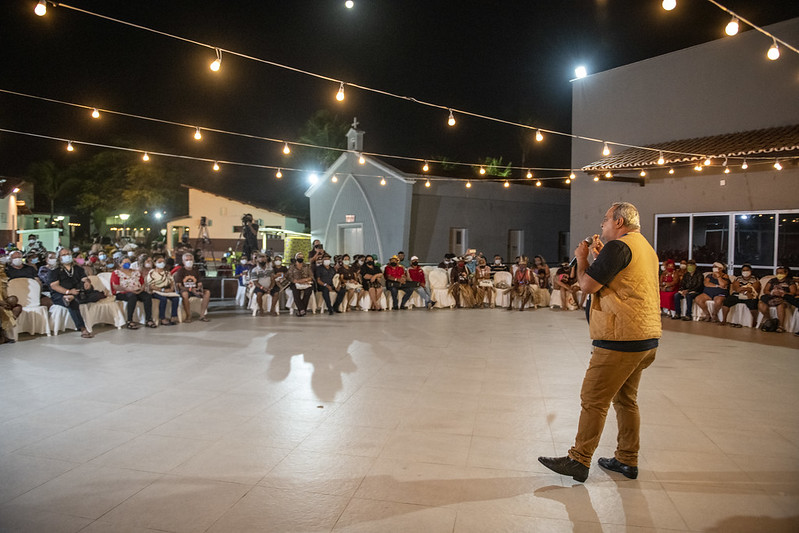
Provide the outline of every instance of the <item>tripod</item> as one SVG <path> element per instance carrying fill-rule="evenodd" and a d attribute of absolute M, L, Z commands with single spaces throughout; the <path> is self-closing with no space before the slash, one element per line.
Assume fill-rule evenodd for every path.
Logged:
<path fill-rule="evenodd" d="M 210 251 L 212 261 L 216 262 L 213 248 L 211 245 L 211 241 L 206 217 L 202 215 L 198 229 L 198 235 L 195 244 L 195 250 L 199 249 L 201 252 L 201 261 L 199 261 L 198 268 L 205 272 L 207 270 L 206 251 Z"/>

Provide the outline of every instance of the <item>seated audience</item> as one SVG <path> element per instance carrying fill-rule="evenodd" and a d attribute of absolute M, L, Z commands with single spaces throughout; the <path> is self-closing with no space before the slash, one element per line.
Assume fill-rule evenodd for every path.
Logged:
<path fill-rule="evenodd" d="M 664 263 L 664 269 L 660 276 L 660 308 L 668 314 L 672 314 L 674 310 L 674 293 L 679 286 L 679 281 L 678 276 L 675 271 L 675 262 L 671 259 L 667 259 Z"/>
<path fill-rule="evenodd" d="M 463 258 L 457 258 L 457 262 L 450 272 L 450 281 L 449 292 L 453 297 L 455 301 L 455 306 L 461 308 L 469 308 L 474 307 L 474 303 L 475 297 L 474 292 L 470 284 L 470 274 Z"/>
<path fill-rule="evenodd" d="M 407 279 L 404 288 L 406 295 L 405 301 L 415 292 L 419 294 L 423 301 L 426 308 L 432 309 L 436 302 L 431 300 L 426 282 L 426 277 L 423 269 L 419 264 L 417 256 L 412 256 L 410 260 L 411 265 L 407 272 Z"/>
<path fill-rule="evenodd" d="M 395 255 L 390 258 L 389 263 L 384 269 L 383 274 L 384 280 L 385 278 L 386 287 L 390 294 L 392 299 L 392 309 L 397 310 L 400 308 L 398 298 L 398 292 L 403 284 L 405 283 L 405 268 L 399 264 L 399 257 Z M 408 301 L 404 299 L 402 308 L 405 309 L 405 303 Z"/>
<path fill-rule="evenodd" d="M 540 255 L 536 255 L 531 269 L 532 273 L 531 281 L 533 285 L 534 301 L 536 307 L 548 307 L 550 304 L 550 296 L 551 272 L 544 258 Z"/>
<path fill-rule="evenodd" d="M 763 314 L 764 320 L 771 318 L 770 308 L 776 308 L 777 314 L 778 326 L 776 332 L 784 332 L 787 327 L 787 320 L 789 316 L 787 312 L 788 303 L 786 299 L 790 300 L 794 302 L 797 295 L 797 286 L 789 276 L 789 270 L 786 266 L 781 266 L 776 269 L 776 276 L 768 281 L 764 287 L 763 294 L 758 305 L 761 313 Z"/>
<path fill-rule="evenodd" d="M 346 292 L 346 300 L 352 309 L 357 309 L 359 305 L 363 287 L 360 280 L 359 267 L 357 263 L 351 265 L 350 257 L 348 254 L 344 254 L 340 265 L 337 270 L 340 282 Z"/>
<path fill-rule="evenodd" d="M 182 257 L 183 263 L 176 271 L 173 275 L 175 284 L 182 300 L 186 317 L 184 322 L 191 323 L 190 297 L 202 298 L 200 317 L 199 320 L 203 322 L 211 321 L 207 316 L 208 307 L 210 300 L 210 291 L 203 288 L 199 272 L 194 266 L 194 256 L 190 253 L 184 253 Z"/>
<path fill-rule="evenodd" d="M 302 252 L 297 252 L 294 258 L 294 264 L 288 268 L 287 278 L 291 283 L 291 288 L 294 298 L 294 302 L 296 306 L 296 317 L 302 317 L 307 314 L 307 308 L 309 300 L 313 292 L 313 274 L 310 266 L 304 262 L 304 257 Z"/>
<path fill-rule="evenodd" d="M 329 314 L 341 313 L 339 307 L 346 294 L 346 289 L 341 285 L 337 289 L 334 283 L 334 278 L 336 274 L 336 270 L 331 263 L 331 256 L 326 253 L 322 256 L 322 265 L 317 267 L 316 272 L 317 289 L 322 292 L 322 296 Z M 331 303 L 330 293 L 335 294 L 335 300 Z"/>
<path fill-rule="evenodd" d="M 364 285 L 368 287 L 368 291 L 370 298 L 370 311 L 382 311 L 382 307 L 380 301 L 382 299 L 384 282 L 385 282 L 382 270 L 375 263 L 375 259 L 373 255 L 366 255 L 365 262 L 360 271 Z"/>
<path fill-rule="evenodd" d="M 750 264 L 743 264 L 741 270 L 741 275 L 733 281 L 731 294 L 724 299 L 722 307 L 722 319 L 720 323 L 722 326 L 726 323 L 729 312 L 732 307 L 738 304 L 744 304 L 750 311 L 752 315 L 752 324 L 756 323 L 758 308 L 758 298 L 761 288 L 760 280 L 752 274 L 752 268 Z M 730 322 L 731 327 L 741 328 L 742 324 Z"/>
<path fill-rule="evenodd" d="M 81 292 L 91 290 L 92 286 L 83 269 L 79 266 L 74 264 L 72 256 L 68 248 L 62 248 L 58 253 L 60 265 L 50 281 L 50 285 L 53 304 L 66 307 L 77 329 L 81 330 L 81 338 L 92 338 L 93 334 L 88 331 L 81 315 L 78 298 Z"/>
<path fill-rule="evenodd" d="M 479 257 L 477 263 L 474 275 L 474 280 L 475 306 L 480 307 L 487 306 L 491 308 L 495 308 L 496 294 L 496 289 L 493 284 L 492 277 L 492 269 L 487 264 L 485 257 Z M 488 298 L 488 303 L 484 303 L 487 296 Z"/>
<path fill-rule="evenodd" d="M 561 294 L 561 309 L 566 310 L 570 309 L 569 297 L 571 297 L 577 309 L 585 303 L 578 298 L 578 293 L 580 289 L 576 276 L 576 267 L 569 267 L 569 262 L 563 262 L 558 270 L 554 279 L 555 285 L 555 289 L 559 290 Z"/>
<path fill-rule="evenodd" d="M 152 295 L 145 290 L 144 279 L 140 271 L 132 269 L 129 257 L 122 256 L 117 262 L 117 268 L 111 275 L 111 290 L 117 301 L 126 302 L 127 324 L 127 329 L 138 329 L 139 325 L 132 319 L 138 302 L 143 302 L 147 327 L 152 328 L 156 327 L 152 317 Z"/>
<path fill-rule="evenodd" d="M 717 313 L 721 308 L 724 300 L 729 293 L 730 278 L 725 272 L 726 266 L 720 262 L 714 262 L 711 274 L 704 277 L 704 287 L 702 293 L 696 297 L 695 302 L 705 314 L 701 321 L 714 322 L 718 322 Z M 714 312 L 712 317 L 706 303 L 711 300 L 714 302 Z"/>
<path fill-rule="evenodd" d="M 704 290 L 704 275 L 697 269 L 696 262 L 692 259 L 686 261 L 686 268 L 685 272 L 681 274 L 679 288 L 673 295 L 673 305 L 675 313 L 671 319 L 681 319 L 687 321 L 692 320 L 692 308 L 694 300 Z M 686 302 L 686 312 L 685 316 L 681 316 L 681 305 L 684 298 Z"/>
<path fill-rule="evenodd" d="M 503 263 L 502 258 L 499 254 L 495 254 L 494 257 L 493 262 L 490 268 L 493 273 L 498 272 L 509 272 L 509 266 Z"/>
<path fill-rule="evenodd" d="M 174 280 L 172 276 L 166 268 L 166 262 L 164 256 L 155 256 L 155 262 L 154 267 L 148 273 L 145 280 L 147 290 L 152 294 L 152 298 L 159 302 L 159 311 L 160 323 L 166 326 L 175 325 L 178 321 L 178 313 L 180 302 L 180 296 L 177 292 Z M 166 316 L 166 305 L 168 301 L 171 302 L 171 319 Z"/>
<path fill-rule="evenodd" d="M 287 278 L 288 268 L 282 264 L 282 258 L 280 255 L 276 255 L 272 264 L 272 283 L 270 291 L 271 300 L 270 313 L 271 316 L 277 316 L 277 311 L 281 293 L 289 287 L 290 283 Z"/>
<path fill-rule="evenodd" d="M 514 301 L 520 301 L 519 311 L 523 311 L 529 302 L 534 301 L 534 291 L 533 287 L 534 283 L 532 270 L 528 266 L 528 257 L 522 254 L 519 258 L 517 267 L 513 275 L 508 310 L 512 310 Z"/>
<path fill-rule="evenodd" d="M 265 254 L 259 253 L 254 254 L 255 261 L 255 265 L 249 272 L 249 282 L 253 288 L 253 293 L 256 298 L 258 313 L 263 316 L 266 312 L 263 306 L 263 298 L 269 291 L 271 287 L 273 275 L 273 269 Z"/>

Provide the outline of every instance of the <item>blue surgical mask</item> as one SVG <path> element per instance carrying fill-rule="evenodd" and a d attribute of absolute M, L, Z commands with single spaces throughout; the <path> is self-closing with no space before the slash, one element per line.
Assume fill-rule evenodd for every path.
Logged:
<path fill-rule="evenodd" d="M 129 262 L 125 262 L 121 265 L 123 269 L 129 269 L 131 265 L 131 263 Z"/>
<path fill-rule="evenodd" d="M 106 265 L 108 269 L 113 269 L 115 265 L 112 261 L 111 263 L 107 263 Z"/>

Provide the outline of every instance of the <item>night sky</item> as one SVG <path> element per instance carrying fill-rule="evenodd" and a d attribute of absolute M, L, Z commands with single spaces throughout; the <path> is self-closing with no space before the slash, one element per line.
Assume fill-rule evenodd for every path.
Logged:
<path fill-rule="evenodd" d="M 343 0 L 295 0 L 249 2 L 181 0 L 137 2 L 69 0 L 70 5 L 181 36 L 340 79 L 452 107 L 560 131 L 571 131 L 571 79 L 578 64 L 597 72 L 720 38 L 730 17 L 705 0 L 679 0 L 676 11 L 663 11 L 660 0 L 478 1 L 355 0 L 355 9 L 346 9 Z M 344 103 L 334 100 L 337 84 L 226 55 L 219 73 L 208 70 L 214 51 L 52 5 L 44 18 L 33 15 L 33 0 L 4 1 L 0 21 L 0 88 L 163 119 L 288 140 L 296 139 L 304 123 L 319 109 L 328 109 L 349 122 L 357 115 L 365 136 L 366 151 L 425 158 L 443 157 L 471 163 L 489 155 L 520 166 L 569 167 L 569 141 L 548 136 L 543 143 L 531 142 L 532 132 L 463 116 L 453 129 L 446 125 L 446 112 L 349 88 Z M 278 145 L 208 134 L 198 144 L 189 130 L 105 114 L 95 121 L 83 110 L 0 94 L 0 128 L 149 150 L 270 165 L 301 166 L 296 155 L 285 159 Z M 273 171 L 228 167 L 214 174 L 205 163 L 188 162 L 181 164 L 196 183 L 222 191 L 233 190 L 269 202 L 282 195 L 300 196 L 307 184 L 303 175 L 289 173 L 276 185 Z M 0 133 L 0 175 L 21 177 L 32 162 L 50 158 L 62 166 L 98 151 L 84 146 L 69 155 L 62 143 Z M 761 26 L 799 16 L 797 0 L 725 0 L 721 3 Z M 388 159 L 394 166 L 419 171 Z M 763 53 L 770 43 L 763 36 Z"/>

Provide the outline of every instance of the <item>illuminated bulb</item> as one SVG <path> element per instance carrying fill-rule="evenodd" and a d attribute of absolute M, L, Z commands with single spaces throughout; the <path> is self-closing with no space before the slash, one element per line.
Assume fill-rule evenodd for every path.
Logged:
<path fill-rule="evenodd" d="M 45 0 L 40 0 L 36 6 L 34 10 L 35 14 L 39 16 L 44 16 L 46 13 L 47 7 L 46 9 L 46 4 Z"/>
<path fill-rule="evenodd" d="M 291 153 L 291 150 L 288 144 L 289 143 L 286 143 L 284 144 L 283 153 L 287 155 Z"/>
<path fill-rule="evenodd" d="M 660 165 L 664 165 L 665 163 L 665 159 L 664 159 L 662 151 L 659 154 L 659 159 L 658 157 L 657 164 Z"/>
<path fill-rule="evenodd" d="M 544 138 L 542 133 L 539 128 L 539 130 L 536 131 L 535 139 L 538 143 L 539 142 L 543 141 L 543 137 Z"/>
<path fill-rule="evenodd" d="M 450 108 L 449 113 L 448 121 L 447 122 L 449 126 L 454 126 L 456 123 L 456 121 L 452 111 Z"/>
<path fill-rule="evenodd" d="M 425 183 L 425 187 L 428 188 L 432 185 L 431 184 L 429 180 L 429 178 Z"/>
<path fill-rule="evenodd" d="M 345 3 L 345 7 L 349 9 L 352 9 L 354 6 L 354 1 L 352 0 L 346 0 Z"/>
<path fill-rule="evenodd" d="M 74 147 L 73 146 L 72 141 L 68 141 L 67 150 L 67 151 L 71 152 L 74 151 Z"/>
<path fill-rule="evenodd" d="M 668 172 L 673 175 L 674 173 L 674 169 L 672 168 L 670 168 Z"/>
<path fill-rule="evenodd" d="M 694 168 L 695 171 L 701 171 L 703 170 L 703 166 L 702 165 L 697 163 L 697 164 Z"/>
<path fill-rule="evenodd" d="M 278 179 L 281 179 L 283 176 L 282 172 L 279 168 L 274 176 Z"/>
<path fill-rule="evenodd" d="M 469 181 L 467 181 L 466 186 L 466 188 L 471 188 L 472 186 L 471 182 Z"/>
<path fill-rule="evenodd" d="M 645 170 L 642 169 L 639 174 L 641 177 L 645 177 L 646 175 L 646 174 Z"/>
<path fill-rule="evenodd" d="M 542 182 L 539 180 L 537 180 L 535 185 L 537 186 L 535 187 L 540 187 L 542 186 Z"/>
<path fill-rule="evenodd" d="M 529 169 L 527 173 L 526 176 L 527 179 L 532 179 L 533 177 L 533 173 Z"/>
<path fill-rule="evenodd" d="M 773 60 L 777 60 L 780 56 L 780 52 L 775 38 L 772 45 L 769 49 L 767 53 L 767 55 L 768 59 Z"/>
<path fill-rule="evenodd" d="M 610 150 L 606 142 L 604 143 L 603 144 L 603 150 L 602 152 L 603 156 L 609 156 L 610 154 Z"/>
<path fill-rule="evenodd" d="M 194 135 L 194 139 L 199 141 L 200 140 L 202 139 L 202 135 L 199 127 L 197 127 Z"/>
<path fill-rule="evenodd" d="M 565 181 L 566 184 L 570 184 L 571 183 L 571 179 L 569 178 L 568 177 Z"/>
<path fill-rule="evenodd" d="M 587 76 L 587 70 L 585 66 L 578 66 L 575 70 L 575 75 L 578 80 Z"/>
<path fill-rule="evenodd" d="M 727 25 L 725 28 L 725 33 L 730 36 L 733 36 L 737 34 L 739 30 L 739 22 L 737 18 L 733 17 L 731 21 Z"/>
<path fill-rule="evenodd" d="M 486 173 L 485 169 L 481 166 L 479 169 L 479 173 L 482 175 L 484 175 Z"/>
<path fill-rule="evenodd" d="M 605 177 L 609 179 L 612 178 L 612 173 L 609 171 L 608 170 L 605 174 Z"/>
<path fill-rule="evenodd" d="M 724 169 L 724 173 L 727 174 L 731 173 L 730 172 L 730 170 L 728 167 Z"/>
<path fill-rule="evenodd" d="M 676 8 L 676 0 L 663 0 L 662 2 L 662 6 L 664 10 L 670 11 Z"/>
<path fill-rule="evenodd" d="M 596 176 L 592 179 L 596 182 L 598 182 L 600 178 L 599 177 L 598 175 Z"/>
<path fill-rule="evenodd" d="M 748 169 L 748 165 L 745 159 L 744 158 L 741 168 L 744 170 Z"/>
<path fill-rule="evenodd" d="M 91 114 L 92 118 L 96 119 L 100 118 L 100 114 L 98 110 L 95 108 L 94 107 Z"/>
<path fill-rule="evenodd" d="M 386 185 L 386 181 L 384 177 L 382 178 L 381 179 L 380 184 L 381 186 L 385 186 Z"/>
<path fill-rule="evenodd" d="M 359 157 L 359 164 L 363 165 L 364 163 L 365 165 L 365 157 L 361 154 Z"/>
<path fill-rule="evenodd" d="M 333 175 L 335 176 L 332 176 L 331 180 L 333 183 L 337 183 L 338 181 L 338 180 L 337 176 Z"/>
<path fill-rule="evenodd" d="M 143 155 L 142 159 L 146 162 L 150 160 L 150 158 L 147 152 L 146 151 Z"/>
<path fill-rule="evenodd" d="M 218 162 L 215 161 L 213 166 L 213 170 L 215 171 L 219 171 L 220 170 L 220 166 L 219 166 Z"/>
<path fill-rule="evenodd" d="M 216 72 L 220 70 L 222 58 L 221 55 L 221 50 L 217 48 L 216 50 L 215 48 L 216 54 L 216 59 L 211 63 L 209 67 L 212 71 Z"/>
<path fill-rule="evenodd" d="M 505 188 L 509 188 L 510 186 L 510 184 L 508 180 L 506 180 L 503 185 Z"/>
<path fill-rule="evenodd" d="M 706 166 L 710 166 L 712 164 L 711 157 L 710 159 L 709 157 L 704 160 L 704 165 Z"/>
<path fill-rule="evenodd" d="M 312 172 L 309 176 L 309 182 L 312 184 L 316 184 L 318 181 L 318 175 L 314 172 Z"/>
<path fill-rule="evenodd" d="M 568 179 L 571 181 L 576 179 L 576 174 L 573 172 L 571 172 Z"/>
<path fill-rule="evenodd" d="M 345 97 L 344 92 L 344 84 L 342 81 L 336 95 L 336 100 L 340 102 L 341 101 L 343 101 Z"/>
<path fill-rule="evenodd" d="M 782 170 L 783 167 L 782 166 L 778 160 L 774 163 L 773 167 L 777 170 Z"/>
<path fill-rule="evenodd" d="M 429 166 L 427 162 L 425 161 L 423 166 L 422 169 L 425 172 L 429 171 Z"/>

